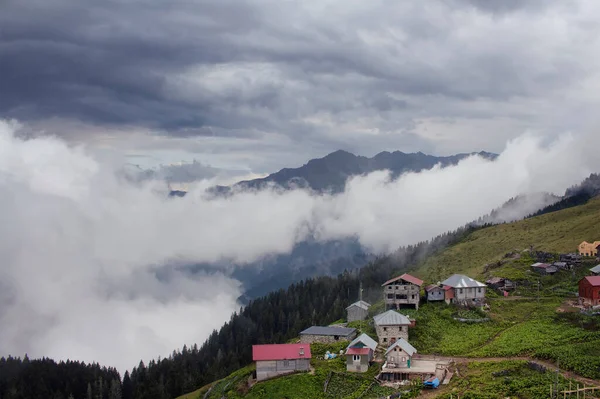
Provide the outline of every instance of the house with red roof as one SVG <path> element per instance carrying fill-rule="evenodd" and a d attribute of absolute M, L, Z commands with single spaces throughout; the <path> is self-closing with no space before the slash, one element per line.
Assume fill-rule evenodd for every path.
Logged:
<path fill-rule="evenodd" d="M 600 276 L 586 276 L 579 281 L 579 297 L 582 302 L 586 305 L 595 306 L 600 305 Z"/>
<path fill-rule="evenodd" d="M 309 344 L 304 344 L 279 344 L 253 345 L 252 349 L 253 355 L 253 360 L 256 364 L 256 380 L 260 381 L 281 375 L 288 374 L 300 371 L 308 371 L 310 366 L 311 353 Z"/>
<path fill-rule="evenodd" d="M 423 282 L 424 281 L 408 274 L 404 274 L 402 275 L 391 279 L 382 284 L 383 290 L 384 301 L 387 309 L 399 309 L 403 306 L 413 306 L 418 310 L 420 299 L 420 292 Z"/>

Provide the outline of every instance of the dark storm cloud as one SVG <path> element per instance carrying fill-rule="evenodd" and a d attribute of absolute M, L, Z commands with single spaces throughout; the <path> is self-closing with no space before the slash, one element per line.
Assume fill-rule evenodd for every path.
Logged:
<path fill-rule="evenodd" d="M 517 115 L 514 99 L 552 100 L 552 93 L 570 88 L 593 70 L 594 63 L 581 64 L 580 60 L 595 33 L 576 12 L 593 16 L 583 0 L 570 7 L 557 2 L 456 0 L 427 2 L 359 1 L 329 1 L 285 2 L 238 0 L 227 2 L 213 0 L 160 2 L 155 0 L 124 2 L 91 0 L 84 2 L 61 0 L 5 0 L 0 13 L 0 116 L 26 121 L 53 118 L 73 119 L 100 125 L 148 127 L 176 137 L 213 136 L 261 140 L 269 134 L 285 135 L 314 147 L 330 143 L 335 147 L 366 145 L 380 148 L 399 145 L 412 137 L 416 119 L 453 118 L 487 118 L 491 112 L 517 120 L 536 119 L 549 110 L 538 105 L 526 108 L 529 115 Z M 362 139 L 358 137 L 371 127 L 382 134 Z"/>

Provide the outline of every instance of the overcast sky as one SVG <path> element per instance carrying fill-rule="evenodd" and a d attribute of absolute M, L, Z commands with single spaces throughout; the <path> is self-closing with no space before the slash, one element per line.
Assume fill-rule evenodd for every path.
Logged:
<path fill-rule="evenodd" d="M 341 148 L 367 156 L 383 150 L 421 151 L 436 154 L 484 150 L 500 152 L 508 139 L 531 129 L 551 137 L 565 131 L 595 128 L 600 85 L 599 4 L 596 0 L 446 0 L 442 1 L 328 0 L 285 1 L 277 0 L 130 1 L 98 0 L 3 0 L 0 9 L 0 117 L 18 119 L 34 131 L 58 134 L 70 141 L 85 142 L 102 152 L 125 154 L 130 161 L 144 166 L 194 159 L 214 167 L 257 173 L 272 172 L 286 166 L 299 166 L 307 160 Z"/>

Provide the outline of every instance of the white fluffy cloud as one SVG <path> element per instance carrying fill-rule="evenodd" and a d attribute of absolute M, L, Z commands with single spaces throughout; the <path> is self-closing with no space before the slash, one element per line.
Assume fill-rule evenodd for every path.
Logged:
<path fill-rule="evenodd" d="M 239 284 L 218 270 L 190 279 L 181 275 L 174 266 L 158 277 L 158 267 L 188 261 L 212 261 L 225 258 L 241 262 L 254 260 L 268 253 L 285 253 L 310 232 L 324 239 L 356 235 L 363 245 L 375 251 L 385 251 L 451 230 L 490 211 L 517 194 L 541 191 L 560 192 L 600 168 L 600 159 L 595 155 L 598 138 L 566 135 L 549 144 L 529 134 L 511 141 L 496 162 L 473 156 L 452 167 L 404 175 L 392 182 L 384 171 L 352 179 L 344 193 L 334 196 L 318 196 L 305 191 L 278 191 L 242 192 L 225 199 L 208 200 L 202 193 L 211 182 L 202 182 L 184 198 L 167 198 L 163 186 L 150 182 L 136 186 L 117 177 L 118 166 L 95 158 L 83 147 L 69 147 L 65 142 L 51 137 L 23 140 L 14 136 L 15 125 L 0 123 L 0 323 L 0 354 L 24 354 L 96 361 L 124 369 L 134 366 L 138 360 L 167 355 L 185 343 L 202 342 L 213 329 L 219 327 L 238 306 Z"/>

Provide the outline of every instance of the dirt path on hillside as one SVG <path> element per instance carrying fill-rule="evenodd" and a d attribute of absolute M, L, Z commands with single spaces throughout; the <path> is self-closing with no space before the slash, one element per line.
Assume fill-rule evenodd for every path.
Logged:
<path fill-rule="evenodd" d="M 515 357 L 471 357 L 448 357 L 447 360 L 451 360 L 456 364 L 466 364 L 474 362 L 491 362 L 514 361 L 529 361 L 534 362 L 547 368 L 551 372 L 556 371 L 556 365 L 552 362 L 538 359 L 526 356 L 519 356 Z M 600 386 L 600 381 L 584 377 L 569 371 L 560 369 L 559 372 L 562 376 L 568 379 L 572 379 L 588 386 Z M 422 390 L 422 393 L 416 398 L 423 399 L 431 399 L 448 392 L 450 385 L 440 385 L 439 389 L 431 390 Z M 455 374 L 453 378 L 460 378 L 460 376 Z"/>

